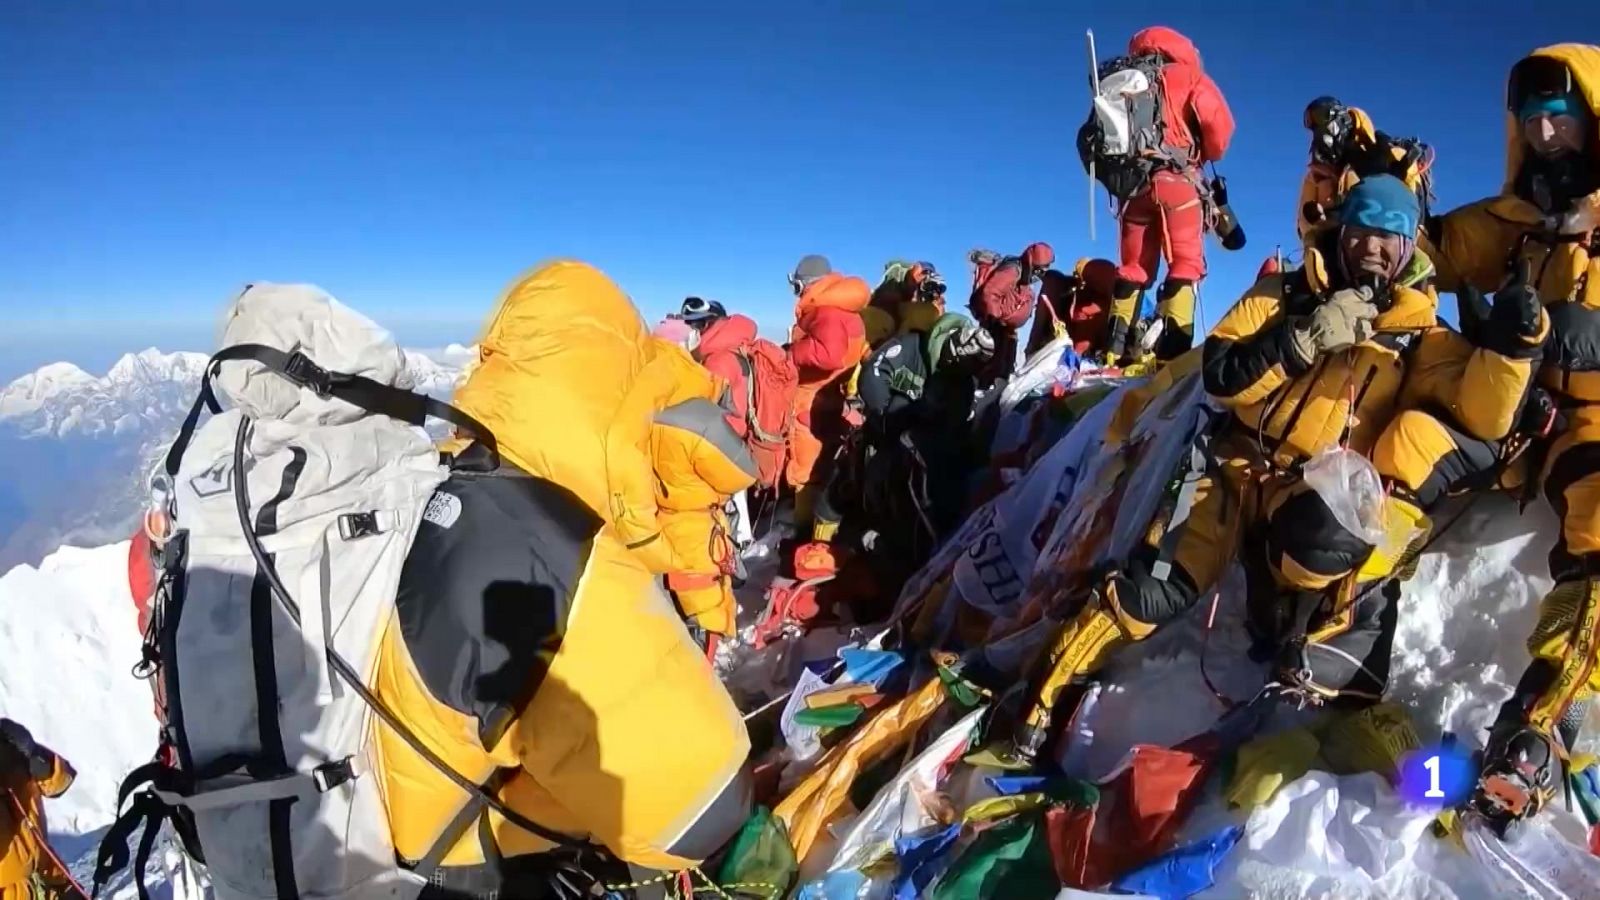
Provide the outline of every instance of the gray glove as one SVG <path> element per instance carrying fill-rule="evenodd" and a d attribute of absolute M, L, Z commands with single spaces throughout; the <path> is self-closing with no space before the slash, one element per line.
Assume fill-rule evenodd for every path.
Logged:
<path fill-rule="evenodd" d="M 1371 291 L 1364 287 L 1343 289 L 1336 292 L 1321 304 L 1309 315 L 1291 326 L 1291 343 L 1304 364 L 1309 365 L 1322 353 L 1342 350 L 1363 342 L 1374 334 L 1373 323 L 1379 312 L 1371 300 Z"/>

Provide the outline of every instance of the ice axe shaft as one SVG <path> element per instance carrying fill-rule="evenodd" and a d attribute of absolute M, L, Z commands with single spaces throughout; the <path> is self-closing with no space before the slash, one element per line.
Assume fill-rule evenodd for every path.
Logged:
<path fill-rule="evenodd" d="M 1091 243 L 1096 240 L 1096 217 L 1095 213 L 1096 199 L 1096 162 L 1091 158 L 1088 167 L 1088 232 Z M 1099 85 L 1097 55 L 1092 29 L 1086 29 L 1086 39 L 1091 87 L 1092 88 L 1091 101 L 1099 94 Z"/>

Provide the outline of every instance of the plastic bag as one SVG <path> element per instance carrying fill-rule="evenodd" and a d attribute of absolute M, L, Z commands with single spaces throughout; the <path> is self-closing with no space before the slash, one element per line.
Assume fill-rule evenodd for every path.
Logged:
<path fill-rule="evenodd" d="M 1537 818 L 1520 823 L 1503 842 L 1480 820 L 1471 820 L 1463 836 L 1469 853 L 1483 868 L 1490 881 L 1496 886 L 1496 897 L 1548 900 L 1600 900 L 1600 859 L 1562 838 L 1543 820 Z"/>
<path fill-rule="evenodd" d="M 1303 481 L 1320 496 L 1343 528 L 1375 547 L 1384 543 L 1385 527 L 1384 505 L 1385 497 L 1380 477 L 1371 462 L 1359 453 L 1344 447 L 1319 453 L 1303 466 Z"/>
<path fill-rule="evenodd" d="M 776 819 L 766 807 L 758 807 L 735 837 L 718 873 L 719 884 L 770 885 L 772 896 L 782 896 L 799 868 L 782 821 Z"/>

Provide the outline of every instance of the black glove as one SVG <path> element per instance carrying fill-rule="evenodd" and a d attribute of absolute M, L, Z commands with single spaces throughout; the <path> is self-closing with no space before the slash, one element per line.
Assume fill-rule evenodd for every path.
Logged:
<path fill-rule="evenodd" d="M 1456 292 L 1459 321 L 1462 334 L 1475 344 L 1479 344 L 1485 324 L 1490 319 L 1491 307 L 1482 291 L 1471 285 L 1463 283 Z"/>
<path fill-rule="evenodd" d="M 1492 328 L 1508 330 L 1523 338 L 1532 338 L 1539 333 L 1541 303 L 1536 290 L 1527 283 L 1524 270 L 1510 283 L 1495 294 L 1489 318 Z"/>
<path fill-rule="evenodd" d="M 27 769 L 31 777 L 37 780 L 50 777 L 52 768 L 50 755 L 37 744 L 28 730 L 20 724 L 8 718 L 0 718 L 0 741 L 4 741 L 17 754 L 25 761 Z"/>

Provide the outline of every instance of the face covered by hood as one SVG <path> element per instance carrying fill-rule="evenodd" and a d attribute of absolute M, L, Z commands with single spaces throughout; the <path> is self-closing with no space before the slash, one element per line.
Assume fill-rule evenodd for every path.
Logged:
<path fill-rule="evenodd" d="M 837 273 L 828 273 L 805 285 L 796 302 L 796 321 L 801 320 L 811 311 L 823 308 L 834 308 L 857 314 L 869 304 L 871 296 L 871 290 L 863 279 L 852 276 L 847 276 Z"/>
<path fill-rule="evenodd" d="M 597 269 L 584 263 L 563 260 L 541 265 L 514 282 L 501 296 L 479 343 L 479 358 L 454 396 L 454 404 L 484 424 L 498 439 L 501 453 L 525 471 L 560 483 L 604 516 L 608 510 L 607 432 L 650 358 L 651 339 L 635 307 L 618 286 Z"/>
<path fill-rule="evenodd" d="M 980 364 L 993 356 L 995 347 L 992 335 L 968 318 L 959 314 L 952 313 L 942 316 L 934 325 L 928 334 L 928 355 L 931 370 L 938 371 L 952 366 L 966 364 Z"/>
<path fill-rule="evenodd" d="M 1191 40 L 1181 33 L 1171 28 L 1163 26 L 1152 26 L 1139 31 L 1129 40 L 1128 51 L 1129 56 L 1139 56 L 1159 53 L 1171 62 L 1203 68 L 1200 53 Z"/>
<path fill-rule="evenodd" d="M 1572 201 L 1600 189 L 1600 45 L 1562 44 L 1539 49 L 1513 66 L 1508 81 L 1506 101 L 1508 144 L 1505 192 L 1533 203 L 1546 213 L 1561 213 Z M 1525 115 L 1537 108 L 1554 108 L 1557 103 L 1576 113 L 1584 130 L 1584 148 L 1573 154 L 1552 160 L 1540 159 L 1530 148 L 1525 132 Z"/>
<path fill-rule="evenodd" d="M 698 343 L 694 348 L 694 354 L 698 360 L 713 354 L 733 350 L 756 339 L 758 332 L 757 324 L 745 315 L 733 314 L 716 320 L 700 331 Z"/>

